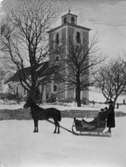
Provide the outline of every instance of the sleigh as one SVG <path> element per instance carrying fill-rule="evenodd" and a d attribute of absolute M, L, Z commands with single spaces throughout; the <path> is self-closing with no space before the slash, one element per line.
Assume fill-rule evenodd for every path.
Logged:
<path fill-rule="evenodd" d="M 99 136 L 106 136 L 106 137 L 108 136 L 109 138 L 110 134 L 110 133 L 105 132 L 106 124 L 106 114 L 104 113 L 99 113 L 98 116 L 91 121 L 89 122 L 84 119 L 80 120 L 81 119 L 74 118 L 73 124 L 72 126 L 72 130 L 73 134 L 78 135 Z"/>

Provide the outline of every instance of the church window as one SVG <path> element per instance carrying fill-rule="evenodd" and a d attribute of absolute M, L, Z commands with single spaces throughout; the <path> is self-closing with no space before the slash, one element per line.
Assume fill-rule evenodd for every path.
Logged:
<path fill-rule="evenodd" d="M 67 22 L 66 16 L 64 19 L 64 24 L 68 23 Z"/>
<path fill-rule="evenodd" d="M 57 63 L 59 60 L 59 56 L 55 56 L 57 57 L 55 59 Z"/>
<path fill-rule="evenodd" d="M 71 23 L 74 24 L 75 24 L 75 20 L 74 17 L 71 17 Z"/>
<path fill-rule="evenodd" d="M 59 44 L 59 34 L 57 32 L 56 37 L 56 44 Z"/>
<path fill-rule="evenodd" d="M 76 37 L 76 39 L 77 43 L 81 43 L 81 41 L 80 32 L 77 32 Z"/>
<path fill-rule="evenodd" d="M 55 93 L 57 90 L 57 85 L 56 86 L 55 84 L 53 89 Z"/>

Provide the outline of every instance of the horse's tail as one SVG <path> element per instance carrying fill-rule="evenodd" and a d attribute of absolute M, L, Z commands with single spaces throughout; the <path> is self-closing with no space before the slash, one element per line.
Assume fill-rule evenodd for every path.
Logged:
<path fill-rule="evenodd" d="M 58 121 L 61 121 L 61 112 L 59 110 L 58 115 Z"/>

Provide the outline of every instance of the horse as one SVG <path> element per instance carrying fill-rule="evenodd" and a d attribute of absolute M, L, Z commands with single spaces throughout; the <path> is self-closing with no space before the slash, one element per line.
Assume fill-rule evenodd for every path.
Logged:
<path fill-rule="evenodd" d="M 34 133 L 38 132 L 38 121 L 41 120 L 49 120 L 47 119 L 52 118 L 54 120 L 55 130 L 54 128 L 54 133 L 60 133 L 60 126 L 59 121 L 61 121 L 61 113 L 58 109 L 54 108 L 49 108 L 45 109 L 41 107 L 38 106 L 32 99 L 28 98 L 26 101 L 25 105 L 24 103 L 24 108 L 27 108 L 25 109 L 30 108 L 31 110 L 31 115 L 34 121 L 34 131 L 32 132 L 36 132 Z"/>

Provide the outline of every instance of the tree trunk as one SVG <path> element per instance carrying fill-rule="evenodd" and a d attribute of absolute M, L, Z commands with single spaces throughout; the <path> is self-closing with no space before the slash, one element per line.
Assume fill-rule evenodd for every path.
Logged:
<path fill-rule="evenodd" d="M 76 77 L 76 84 L 77 82 L 76 87 L 76 98 L 77 106 L 80 107 L 81 107 L 81 96 L 80 98 L 81 94 L 80 82 L 80 78 L 78 74 Z"/>
<path fill-rule="evenodd" d="M 28 97 L 32 98 L 35 102 L 39 102 L 40 100 L 40 93 L 38 88 L 34 87 L 32 87 L 28 93 Z"/>
<path fill-rule="evenodd" d="M 37 62 L 36 64 L 36 59 L 35 55 L 31 46 L 29 48 L 30 52 L 29 50 L 30 56 L 29 54 L 31 69 L 31 73 L 30 71 L 31 75 L 31 87 L 29 92 L 29 96 L 36 102 L 39 102 L 40 98 L 40 92 L 38 87 L 36 87 L 36 83 L 38 79 L 37 73 L 36 70 Z"/>
<path fill-rule="evenodd" d="M 81 103 L 80 92 L 80 88 L 78 87 L 76 87 L 76 98 L 77 106 L 80 107 L 81 107 Z"/>

